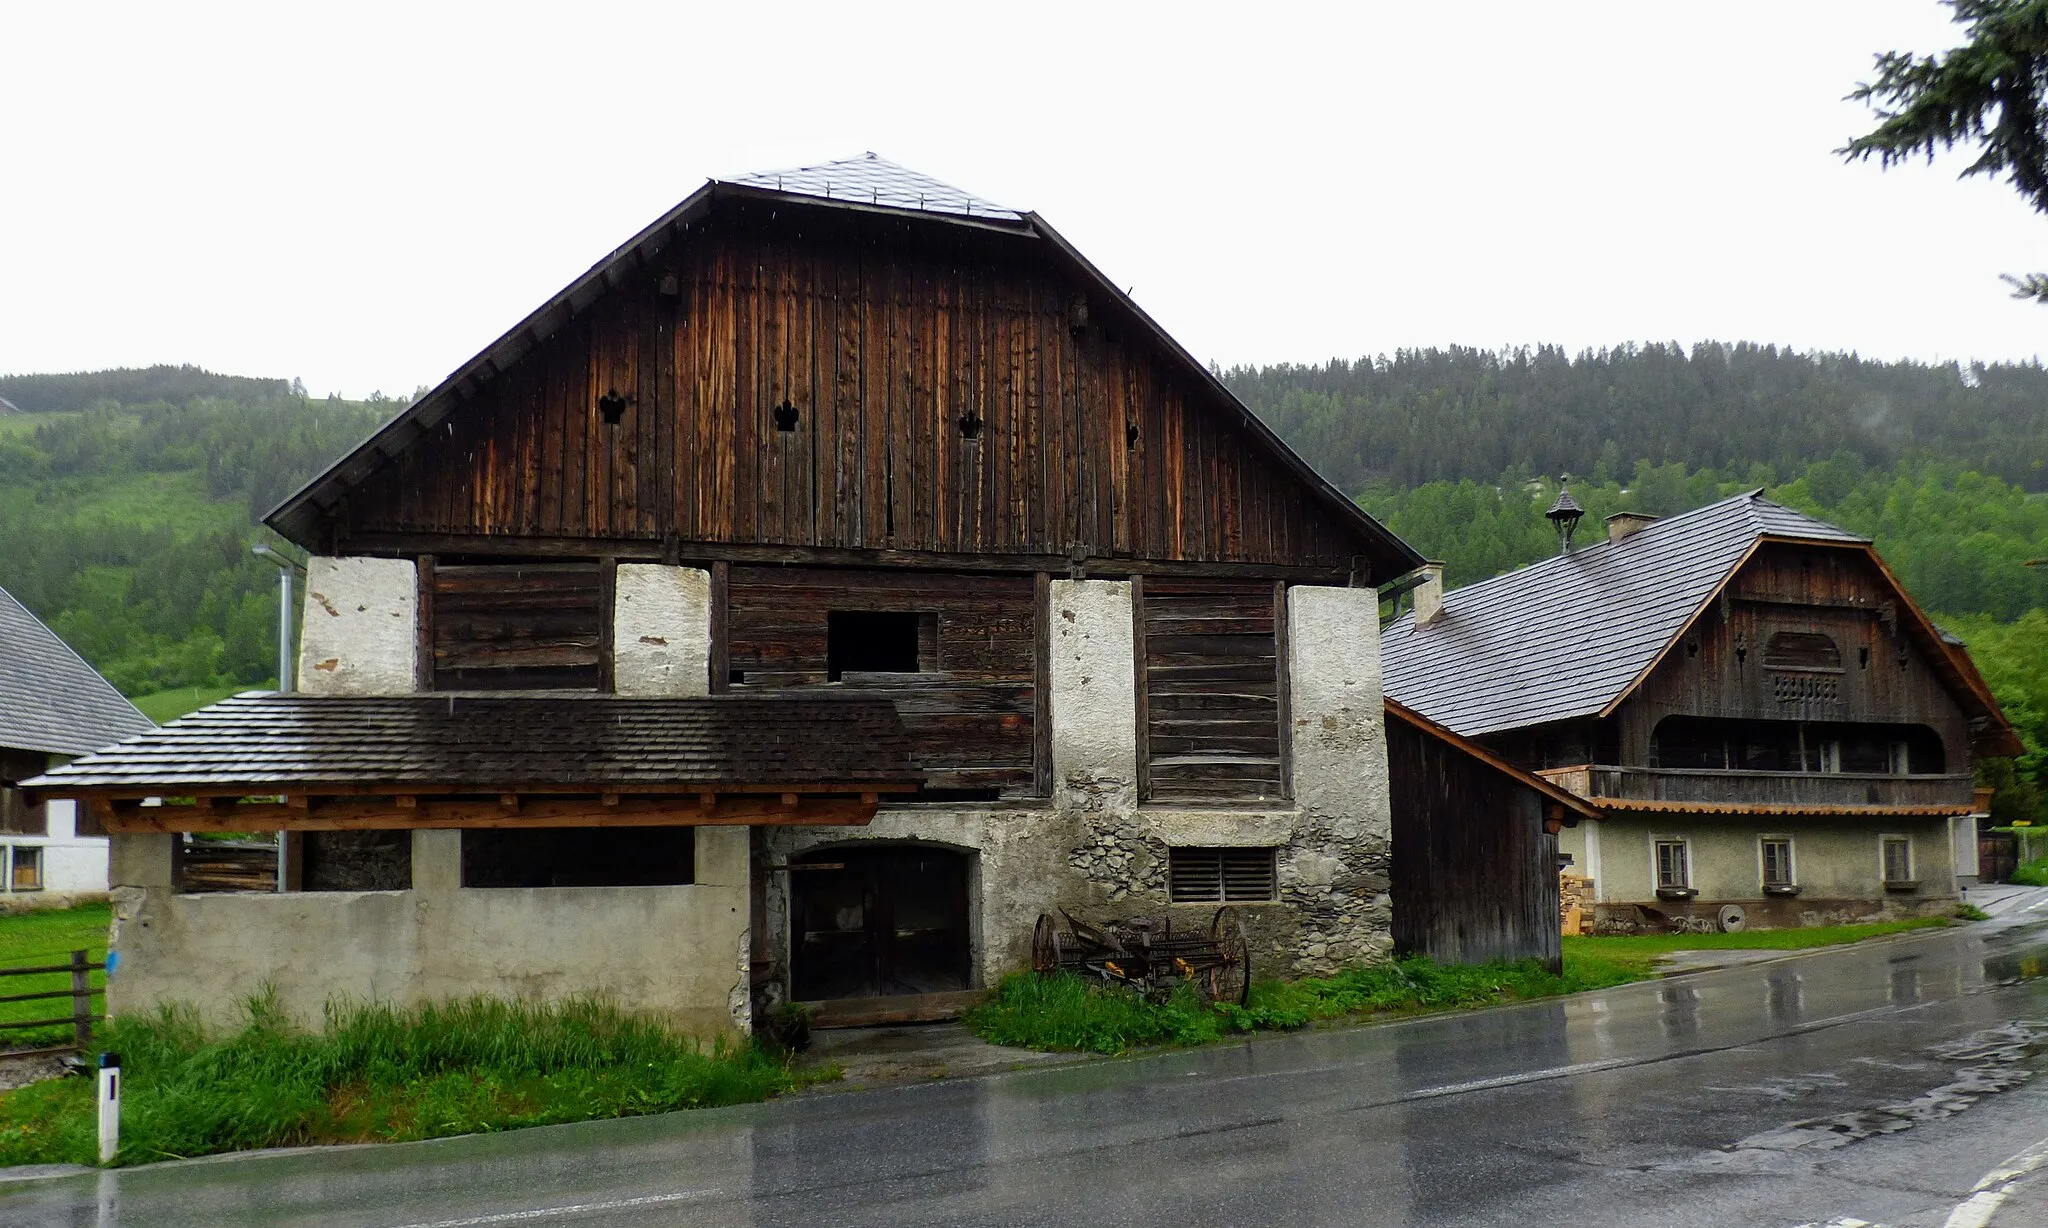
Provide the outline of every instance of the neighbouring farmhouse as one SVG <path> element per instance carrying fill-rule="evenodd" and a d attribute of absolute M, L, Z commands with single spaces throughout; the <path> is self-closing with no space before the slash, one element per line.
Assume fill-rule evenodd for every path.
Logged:
<path fill-rule="evenodd" d="M 1612 516 L 1605 541 L 1445 594 L 1439 568 L 1383 636 L 1386 687 L 1390 697 L 1586 799 L 1601 817 L 1560 833 L 1574 875 L 1592 879 L 1592 908 L 1600 930 L 1819 924 L 1945 911 L 1958 899 L 1958 874 L 1974 874 L 1974 759 L 2018 753 L 2018 739 L 1959 643 L 1943 633 L 1908 597 L 1867 540 L 1749 493 L 1671 518 Z M 1552 512 L 1568 536 L 1576 510 L 1567 495 Z"/>
<path fill-rule="evenodd" d="M 152 728 L 152 723 L 12 595 L 0 589 L 0 898 L 16 905 L 65 904 L 82 895 L 103 895 L 108 889 L 108 841 L 91 814 L 69 800 L 31 801 L 20 785 L 52 767 Z"/>
<path fill-rule="evenodd" d="M 606 994 L 708 1031 L 738 1029 L 781 1002 L 895 999 L 900 1018 L 930 1012 L 1026 963 L 1034 921 L 1054 908 L 1097 920 L 1151 913 L 1202 926 L 1224 904 L 1243 909 L 1259 976 L 1325 972 L 1394 948 L 1392 830 L 1375 590 L 1422 559 L 1317 475 L 1037 215 L 1005 209 L 872 157 L 708 184 L 612 254 L 274 512 L 267 523 L 309 553 L 298 694 L 242 696 L 35 782 L 50 795 L 81 797 L 114 835 L 118 1011 L 178 998 L 223 1010 L 263 983 L 303 1017 L 335 995 L 412 1001 L 463 993 Z M 285 831 L 284 892 L 200 895 L 180 890 L 187 833 Z M 1549 806 L 1579 801 L 1538 781 L 1513 820 L 1556 904 Z"/>

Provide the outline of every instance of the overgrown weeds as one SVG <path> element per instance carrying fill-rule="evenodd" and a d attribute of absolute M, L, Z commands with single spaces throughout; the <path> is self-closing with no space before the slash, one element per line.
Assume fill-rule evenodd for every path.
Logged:
<path fill-rule="evenodd" d="M 2048 857 L 2018 864 L 2009 877 L 2009 881 L 2014 884 L 2037 886 L 2048 886 Z"/>
<path fill-rule="evenodd" d="M 1481 1006 L 1621 984 L 1649 975 L 1648 959 L 1597 958 L 1567 961 L 1562 975 L 1549 972 L 1536 962 L 1445 965 L 1415 957 L 1388 963 L 1350 968 L 1330 977 L 1254 984 L 1247 1005 L 1203 1004 L 1183 985 L 1165 1003 L 1152 1003 L 1127 988 L 1090 982 L 1072 974 L 1018 974 L 1005 978 L 989 1001 L 968 1014 L 966 1024 L 986 1041 L 1035 1049 L 1115 1054 L 1150 1045 L 1192 1046 L 1251 1031 L 1301 1028 L 1317 1021 Z"/>
<path fill-rule="evenodd" d="M 751 1044 L 702 1046 L 661 1022 L 597 1000 L 530 1005 L 483 998 L 406 1008 L 377 1005 L 331 1005 L 319 1031 L 299 1029 L 266 996 L 248 1002 L 246 1023 L 230 1033 L 209 1032 L 189 1008 L 166 1008 L 151 1016 L 117 1021 L 104 1030 L 101 1045 L 122 1054 L 125 1076 L 121 1163 L 180 1158 L 248 1148 L 360 1141 L 395 1141 L 757 1101 L 797 1086 L 806 1076 Z M 92 1086 L 82 1078 L 39 1083 L 0 1097 L 0 1164 L 93 1161 L 96 1135 Z"/>

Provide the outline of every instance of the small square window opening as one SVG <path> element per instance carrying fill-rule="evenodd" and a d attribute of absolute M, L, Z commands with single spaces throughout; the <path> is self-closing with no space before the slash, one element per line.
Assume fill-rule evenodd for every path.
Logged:
<path fill-rule="evenodd" d="M 1911 840 L 1907 837 L 1899 836 L 1889 836 L 1881 838 L 1882 867 L 1884 880 L 1887 885 L 1911 883 L 1914 879 L 1913 873 Z"/>
<path fill-rule="evenodd" d="M 41 890 L 43 886 L 42 848 L 38 847 L 16 845 L 11 847 L 10 891 L 32 891 Z"/>
<path fill-rule="evenodd" d="M 931 612 L 829 611 L 827 617 L 827 681 L 840 682 L 846 673 L 907 673 L 928 672 L 936 669 L 937 615 Z"/>

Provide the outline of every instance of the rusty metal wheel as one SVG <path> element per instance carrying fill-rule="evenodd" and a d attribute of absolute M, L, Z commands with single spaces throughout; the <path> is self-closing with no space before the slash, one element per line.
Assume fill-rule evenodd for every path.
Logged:
<path fill-rule="evenodd" d="M 1060 966 L 1060 936 L 1054 918 L 1049 914 L 1041 914 L 1034 927 L 1032 943 L 1032 968 L 1040 974 L 1048 974 L 1058 970 Z"/>
<path fill-rule="evenodd" d="M 1217 944 L 1218 963 L 1204 970 L 1201 986 L 1209 1000 L 1243 1006 L 1247 1004 L 1251 977 L 1251 963 L 1248 932 L 1239 911 L 1229 907 L 1219 908 L 1211 925 L 1211 938 Z"/>

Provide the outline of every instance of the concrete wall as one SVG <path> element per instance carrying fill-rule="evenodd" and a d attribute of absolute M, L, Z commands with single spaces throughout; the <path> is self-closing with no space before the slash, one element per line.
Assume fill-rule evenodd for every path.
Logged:
<path fill-rule="evenodd" d="M 118 1015 L 173 1001 L 191 1002 L 216 1023 L 233 1023 L 244 1000 L 267 985 L 275 988 L 281 1007 L 302 1021 L 316 1025 L 328 1000 L 380 1000 L 406 1004 L 483 994 L 538 1002 L 601 994 L 631 1009 L 656 1012 L 697 1035 L 742 1032 L 750 1026 L 746 976 L 748 897 L 747 835 L 745 829 L 699 828 L 694 886 L 469 890 L 460 886 L 460 832 L 415 831 L 411 891 L 178 895 L 171 888 L 171 836 L 114 836 L 114 942 L 122 961 L 109 983 L 109 1008 Z"/>
<path fill-rule="evenodd" d="M 1634 911 L 1623 906 L 1640 903 L 1671 915 L 1710 915 L 1724 903 L 1740 903 L 1758 925 L 1833 924 L 1944 911 L 1958 899 L 1955 865 L 1946 817 L 1776 817 L 1765 819 L 1672 814 L 1613 817 L 1599 822 L 1596 895 L 1602 920 L 1627 921 Z M 1690 901 L 1657 899 L 1654 854 L 1656 840 L 1685 839 L 1688 843 L 1692 885 L 1700 894 Z M 1760 841 L 1767 837 L 1791 838 L 1797 897 L 1766 897 L 1762 890 Z M 1880 838 L 1891 834 L 1912 838 L 1917 891 L 1888 893 L 1882 886 Z"/>
<path fill-rule="evenodd" d="M 1237 906 L 1252 930 L 1254 970 L 1259 977 L 1329 972 L 1345 964 L 1379 958 L 1391 950 L 1388 860 L 1390 825 L 1377 644 L 1377 598 L 1372 589 L 1290 589 L 1289 662 L 1293 690 L 1294 802 L 1204 807 L 1139 803 L 1137 796 L 1137 720 L 1130 584 L 1124 582 L 1055 580 L 1050 587 L 1053 796 L 1040 803 L 890 806 L 865 828 L 763 828 L 762 854 L 770 864 L 831 847 L 877 841 L 940 846 L 971 853 L 970 952 L 981 985 L 1028 965 L 1031 932 L 1039 914 L 1064 909 L 1091 922 L 1163 914 L 1177 926 L 1207 927 L 1217 905 L 1169 903 L 1167 873 L 1171 847 L 1270 847 L 1276 850 L 1280 894 L 1275 902 Z M 789 959 L 789 875 L 765 875 L 767 949 L 779 962 Z"/>
<path fill-rule="evenodd" d="M 417 646 L 417 569 L 412 560 L 314 556 L 308 560 L 298 675 L 300 689 L 311 695 L 400 695 L 415 691 Z"/>
<path fill-rule="evenodd" d="M 615 692 L 626 696 L 701 696 L 709 693 L 710 618 L 710 574 L 702 569 L 648 564 L 619 564 L 616 569 L 614 612 L 614 660 Z"/>

